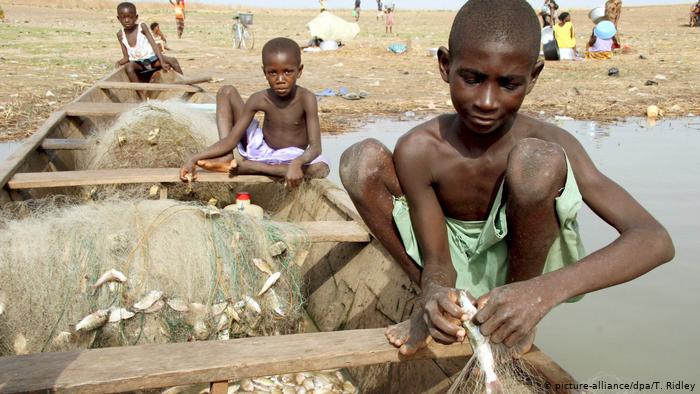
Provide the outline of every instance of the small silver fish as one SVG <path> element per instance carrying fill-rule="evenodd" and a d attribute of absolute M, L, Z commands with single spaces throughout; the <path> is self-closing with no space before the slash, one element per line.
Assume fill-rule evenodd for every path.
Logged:
<path fill-rule="evenodd" d="M 13 349 L 16 355 L 23 355 L 28 354 L 27 345 L 27 341 L 24 335 L 20 333 L 16 335 L 14 340 L 13 343 Z"/>
<path fill-rule="evenodd" d="M 273 288 L 266 293 L 265 297 L 267 303 L 273 311 L 273 312 L 282 317 L 286 317 L 286 308 L 284 304 L 277 295 Z"/>
<path fill-rule="evenodd" d="M 104 284 L 110 282 L 115 282 L 124 283 L 127 281 L 127 277 L 121 272 L 115 269 L 110 269 L 101 275 L 95 283 L 90 286 L 94 289 L 98 288 Z"/>
<path fill-rule="evenodd" d="M 259 314 L 263 311 L 262 310 L 259 304 L 253 298 L 248 296 L 245 301 L 246 308 L 251 308 L 252 310 L 258 314 Z"/>
<path fill-rule="evenodd" d="M 165 303 L 162 299 L 155 301 L 148 309 L 143 310 L 144 315 L 145 314 L 151 314 L 159 311 L 164 307 Z"/>
<path fill-rule="evenodd" d="M 279 278 L 280 278 L 281 274 L 280 272 L 276 272 L 271 275 L 268 278 L 259 292 L 258 295 L 259 296 L 263 295 L 266 291 L 276 283 Z"/>
<path fill-rule="evenodd" d="M 161 299 L 163 292 L 156 290 L 152 290 L 138 301 L 138 302 L 133 305 L 133 309 L 144 310 L 150 308 L 155 302 Z"/>
<path fill-rule="evenodd" d="M 189 307 L 187 303 L 183 299 L 177 298 L 170 298 L 166 300 L 167 305 L 172 309 L 178 312 L 185 312 L 189 311 Z"/>
<path fill-rule="evenodd" d="M 112 307 L 114 308 L 110 308 L 109 312 L 108 322 L 113 323 L 118 322 L 122 320 L 127 320 L 136 315 L 132 312 L 124 308 Z"/>
<path fill-rule="evenodd" d="M 269 264 L 263 260 L 258 258 L 253 258 L 252 261 L 257 268 L 264 273 L 269 274 L 267 275 L 272 275 L 272 270 Z"/>
<path fill-rule="evenodd" d="M 77 323 L 75 327 L 75 331 L 84 331 L 88 332 L 96 329 L 102 326 L 107 323 L 109 316 L 109 310 L 98 310 L 84 317 L 81 321 Z"/>

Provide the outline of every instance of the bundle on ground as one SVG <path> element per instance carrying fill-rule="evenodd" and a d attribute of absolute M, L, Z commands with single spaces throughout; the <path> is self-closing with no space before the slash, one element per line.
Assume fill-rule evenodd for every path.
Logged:
<path fill-rule="evenodd" d="M 303 301 L 295 260 L 296 253 L 308 247 L 304 233 L 293 225 L 252 219 L 248 216 L 207 206 L 169 200 L 143 201 L 108 201 L 84 205 L 66 205 L 60 209 L 51 200 L 31 207 L 45 210 L 23 219 L 0 219 L 0 355 L 96 347 L 213 339 L 297 332 Z M 20 210 L 2 210 L 14 214 Z"/>

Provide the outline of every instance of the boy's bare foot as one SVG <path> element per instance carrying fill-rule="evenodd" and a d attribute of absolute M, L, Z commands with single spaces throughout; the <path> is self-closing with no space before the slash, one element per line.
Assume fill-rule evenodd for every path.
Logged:
<path fill-rule="evenodd" d="M 229 177 L 233 177 L 237 175 L 240 169 L 240 165 L 235 158 L 229 162 L 228 173 Z"/>
<path fill-rule="evenodd" d="M 234 157 L 231 154 L 213 159 L 199 160 L 196 164 L 204 169 L 209 171 L 224 172 L 228 172 Z"/>
<path fill-rule="evenodd" d="M 384 333 L 390 343 L 399 348 L 399 352 L 405 356 L 410 356 L 414 354 L 419 350 L 427 346 L 432 339 L 423 320 L 423 312 L 420 308 L 410 319 L 388 327 Z"/>

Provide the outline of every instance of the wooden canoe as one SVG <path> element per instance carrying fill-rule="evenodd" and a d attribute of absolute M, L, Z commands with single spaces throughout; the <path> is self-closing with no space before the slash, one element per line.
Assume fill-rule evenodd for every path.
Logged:
<path fill-rule="evenodd" d="M 0 358 L 0 393 L 42 390 L 63 390 L 79 392 L 121 391 L 227 380 L 316 369 L 347 368 L 363 393 L 415 393 L 444 392 L 471 352 L 468 345 L 433 345 L 410 360 L 402 360 L 395 349 L 383 338 L 382 327 L 407 319 L 412 313 L 419 289 L 403 272 L 379 243 L 367 230 L 345 191 L 328 180 L 307 181 L 297 193 L 284 193 L 281 184 L 263 176 L 243 176 L 228 178 L 225 174 L 201 173 L 198 180 L 205 182 L 229 182 L 251 191 L 274 220 L 300 222 L 309 230 L 312 245 L 301 267 L 306 286 L 307 312 L 321 333 L 181 344 L 152 345 L 58 353 L 50 353 Z M 90 148 L 86 137 L 96 122 L 108 122 L 139 103 L 135 89 L 147 90 L 150 97 L 160 99 L 178 99 L 193 103 L 213 103 L 213 97 L 195 86 L 181 83 L 183 79 L 174 73 L 165 74 L 159 84 L 129 84 L 124 69 L 117 69 L 99 81 L 76 99 L 51 115 L 42 126 L 0 165 L 0 202 L 23 200 L 61 193 L 70 193 L 77 186 L 104 184 L 144 183 L 167 185 L 178 181 L 176 168 L 76 171 L 76 160 L 83 150 Z M 525 357 L 547 381 L 553 385 L 573 382 L 573 378 L 542 352 L 536 349 Z M 169 363 L 153 362 L 167 357 Z M 211 386 L 217 390 L 224 386 Z"/>

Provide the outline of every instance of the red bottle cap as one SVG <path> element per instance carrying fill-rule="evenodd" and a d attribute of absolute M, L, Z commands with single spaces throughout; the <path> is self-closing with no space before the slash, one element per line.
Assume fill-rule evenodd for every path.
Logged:
<path fill-rule="evenodd" d="M 236 199 L 239 200 L 251 200 L 251 197 L 249 192 L 237 192 Z"/>

